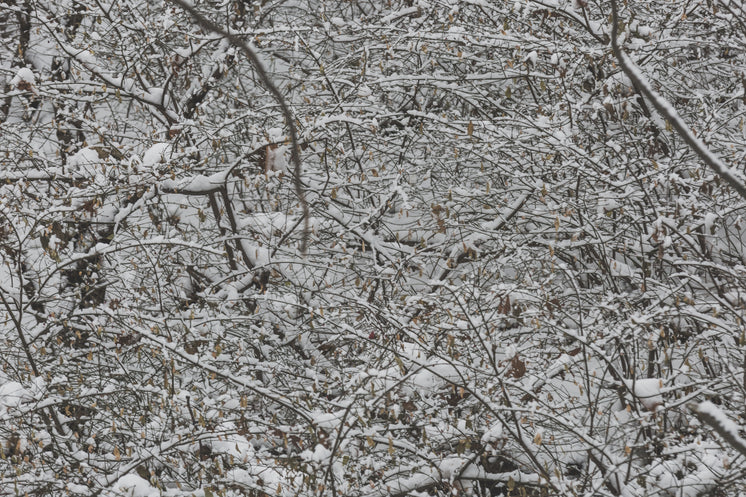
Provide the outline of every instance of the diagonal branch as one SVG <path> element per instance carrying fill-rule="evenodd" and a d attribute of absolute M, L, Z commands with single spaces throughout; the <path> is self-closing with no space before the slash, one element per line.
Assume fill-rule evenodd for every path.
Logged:
<path fill-rule="evenodd" d="M 202 15 L 185 0 L 168 0 L 178 5 L 191 15 L 197 24 L 207 30 L 225 36 L 232 44 L 240 49 L 253 65 L 261 82 L 269 91 L 279 104 L 285 121 L 289 129 L 291 142 L 291 160 L 294 169 L 293 178 L 295 192 L 300 203 L 304 220 L 304 227 L 301 242 L 301 252 L 305 255 L 307 251 L 308 240 L 310 235 L 310 216 L 308 204 L 306 200 L 301 181 L 302 168 L 300 158 L 300 149 L 297 129 L 293 115 L 287 102 L 278 88 L 272 81 L 259 58 L 250 45 L 239 36 L 216 24 Z"/>
<path fill-rule="evenodd" d="M 699 420 L 712 428 L 732 447 L 746 457 L 746 441 L 739 434 L 739 427 L 731 420 L 716 406 L 712 402 L 706 401 L 692 407 L 692 409 Z"/>
<path fill-rule="evenodd" d="M 643 74 L 641 70 L 629 56 L 623 51 L 618 42 L 618 31 L 619 27 L 618 8 L 616 0 L 611 0 L 612 14 L 612 20 L 611 43 L 613 52 L 624 72 L 638 89 L 652 104 L 661 115 L 665 117 L 678 134 L 684 141 L 699 157 L 709 167 L 729 184 L 742 198 L 746 200 L 746 184 L 716 155 L 710 150 L 704 142 L 694 135 L 673 106 L 661 95 L 654 90 Z"/>

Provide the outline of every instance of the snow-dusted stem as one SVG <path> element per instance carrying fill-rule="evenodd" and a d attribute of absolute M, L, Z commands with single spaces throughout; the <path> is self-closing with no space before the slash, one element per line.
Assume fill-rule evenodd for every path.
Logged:
<path fill-rule="evenodd" d="M 611 0 L 612 14 L 612 20 L 611 41 L 612 49 L 624 72 L 628 76 L 635 86 L 652 104 L 661 115 L 665 117 L 678 134 L 687 144 L 710 168 L 727 182 L 742 198 L 746 199 L 746 186 L 743 181 L 736 176 L 733 171 L 714 154 L 701 139 L 695 136 L 672 105 L 662 96 L 654 90 L 633 60 L 620 48 L 618 41 L 618 30 L 619 22 L 617 0 Z"/>
<path fill-rule="evenodd" d="M 295 192 L 300 203 L 304 220 L 304 227 L 301 242 L 301 252 L 305 255 L 310 234 L 310 213 L 301 181 L 302 168 L 300 158 L 300 147 L 298 141 L 298 134 L 293 115 L 287 102 L 278 88 L 271 79 L 257 55 L 248 43 L 240 37 L 214 23 L 202 15 L 187 2 L 183 0 L 169 0 L 178 5 L 191 15 L 198 25 L 207 30 L 224 36 L 244 53 L 253 66 L 261 82 L 269 91 L 279 104 L 285 121 L 289 129 L 291 142 L 291 159 L 294 170 L 293 179 Z"/>

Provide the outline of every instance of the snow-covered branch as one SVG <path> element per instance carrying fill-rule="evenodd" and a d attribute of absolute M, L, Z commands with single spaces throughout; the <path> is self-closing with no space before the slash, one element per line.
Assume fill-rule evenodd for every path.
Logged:
<path fill-rule="evenodd" d="M 655 91 L 637 64 L 630 58 L 619 44 L 619 21 L 618 9 L 616 0 L 611 0 L 612 12 L 612 21 L 611 42 L 613 51 L 624 72 L 630 79 L 638 90 L 648 99 L 659 113 L 665 117 L 678 134 L 699 157 L 706 164 L 729 184 L 742 198 L 746 200 L 746 185 L 743 180 L 734 170 L 730 168 L 698 137 L 694 134 L 673 106 L 661 95 Z"/>
<path fill-rule="evenodd" d="M 704 423 L 712 428 L 733 448 L 746 457 L 746 439 L 740 436 L 740 430 L 738 425 L 734 422 L 718 407 L 710 401 L 706 401 L 700 403 L 692 408 L 697 417 Z"/>

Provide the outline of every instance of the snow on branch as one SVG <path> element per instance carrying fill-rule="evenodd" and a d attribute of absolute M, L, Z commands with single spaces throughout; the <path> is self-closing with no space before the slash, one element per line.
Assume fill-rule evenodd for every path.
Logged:
<path fill-rule="evenodd" d="M 739 428 L 737 424 L 727 417 L 727 415 L 712 402 L 705 401 L 693 408 L 694 412 L 699 420 L 713 428 L 729 445 L 746 457 L 746 440 L 739 435 Z"/>
<path fill-rule="evenodd" d="M 716 155 L 692 132 L 673 106 L 661 95 L 654 90 L 638 66 L 621 48 L 618 41 L 619 20 L 616 0 L 612 0 L 612 26 L 611 39 L 612 49 L 624 72 L 633 83 L 635 87 L 650 101 L 659 113 L 665 117 L 678 134 L 710 168 L 726 181 L 742 198 L 746 200 L 746 184 Z"/>

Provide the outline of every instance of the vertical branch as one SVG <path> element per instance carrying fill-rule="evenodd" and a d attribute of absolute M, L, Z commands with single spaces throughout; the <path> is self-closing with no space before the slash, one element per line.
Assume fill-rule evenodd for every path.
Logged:
<path fill-rule="evenodd" d="M 221 215 L 216 196 L 214 193 L 209 193 L 209 202 L 219 230 L 221 237 L 225 238 L 226 234 L 226 229 L 221 224 Z M 234 252 L 232 247 L 227 239 L 224 239 L 224 246 L 229 260 L 229 264 L 232 270 L 236 271 L 238 267 L 236 263 Z"/>
<path fill-rule="evenodd" d="M 29 47 L 31 30 L 31 3 L 27 0 L 23 2 L 23 10 L 18 10 L 16 14 L 19 26 L 19 36 L 17 48 L 17 54 L 21 67 L 28 63 L 27 58 L 27 51 Z"/>
<path fill-rule="evenodd" d="M 229 221 L 233 235 L 238 235 L 238 226 L 226 185 L 223 185 L 220 189 L 221 199 L 222 197 L 226 215 Z M 249 269 L 253 269 L 254 266 L 245 250 L 240 237 L 237 237 L 235 241 L 237 250 L 241 253 L 244 263 Z M 215 198 L 211 194 L 211 198 Z"/>
<path fill-rule="evenodd" d="M 287 102 L 280 91 L 271 79 L 257 55 L 247 42 L 240 37 L 217 25 L 195 10 L 190 4 L 183 0 L 168 0 L 178 5 L 191 15 L 197 24 L 206 30 L 223 35 L 234 45 L 238 47 L 246 56 L 254 67 L 261 82 L 270 92 L 280 106 L 285 121 L 289 129 L 291 142 L 291 159 L 294 171 L 293 176 L 294 189 L 300 203 L 304 220 L 304 227 L 301 242 L 301 253 L 306 255 L 310 229 L 310 216 L 308 204 L 306 200 L 301 181 L 302 166 L 300 160 L 300 147 L 298 141 L 298 134 L 293 115 Z"/>

